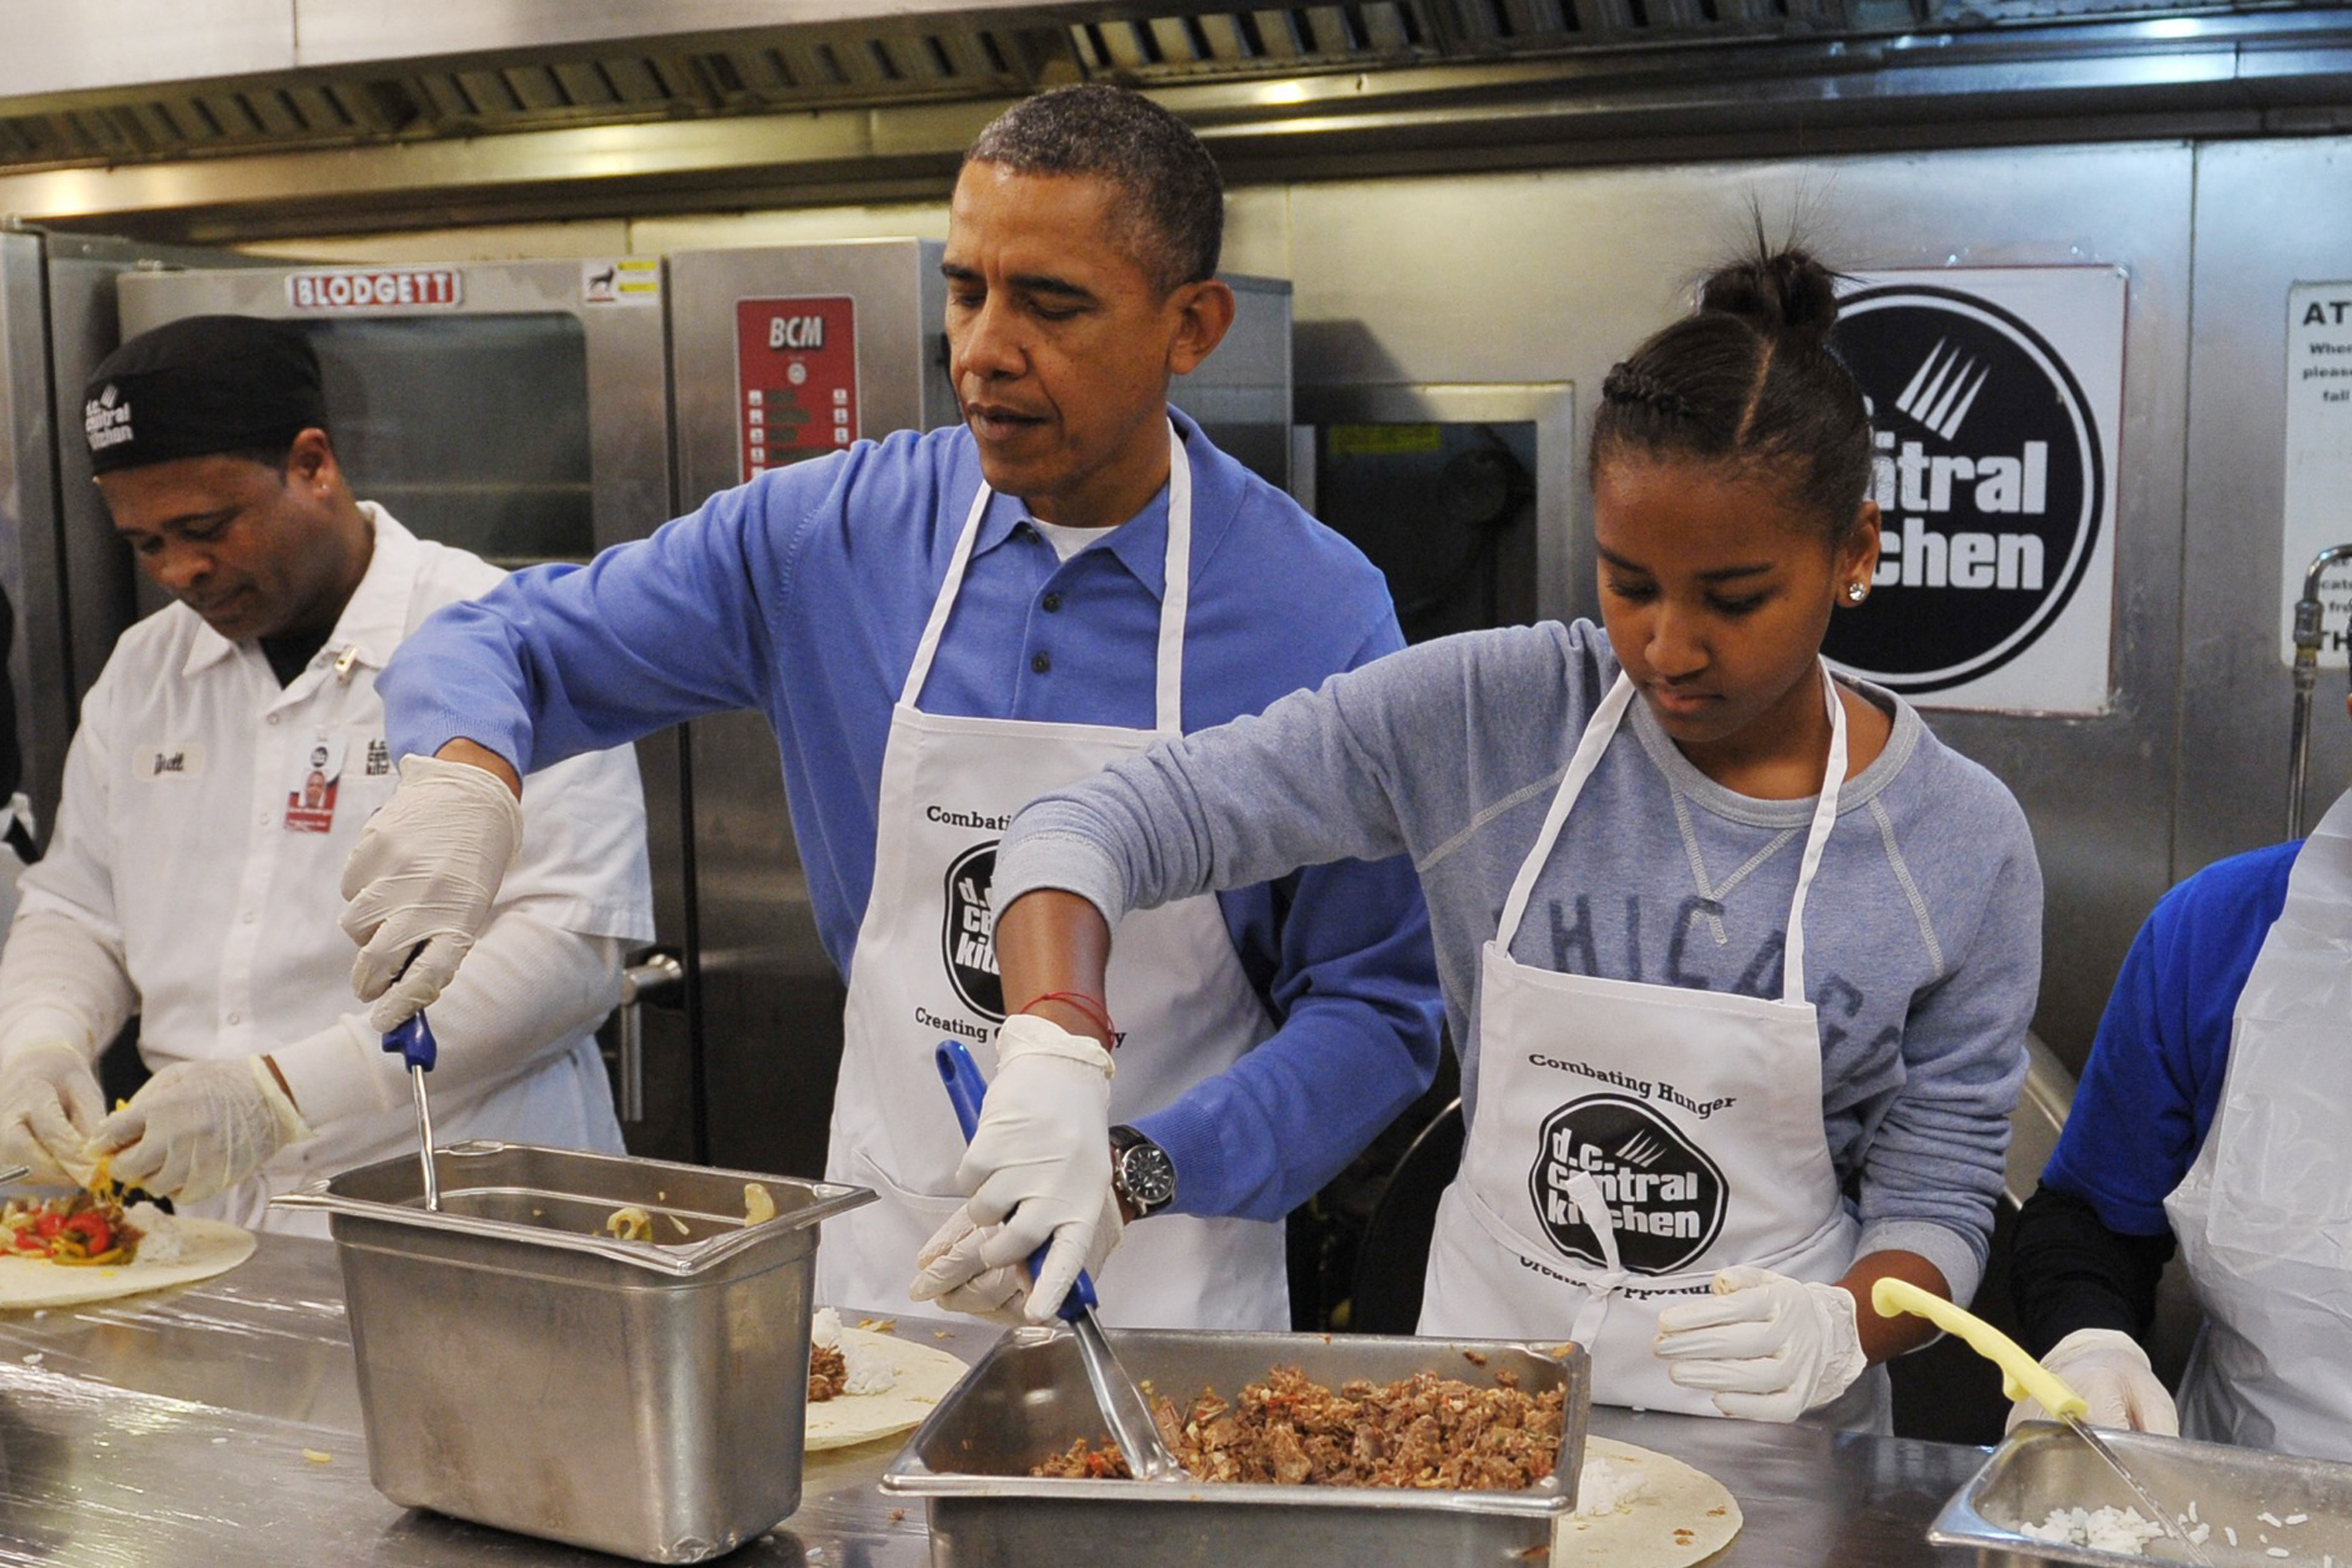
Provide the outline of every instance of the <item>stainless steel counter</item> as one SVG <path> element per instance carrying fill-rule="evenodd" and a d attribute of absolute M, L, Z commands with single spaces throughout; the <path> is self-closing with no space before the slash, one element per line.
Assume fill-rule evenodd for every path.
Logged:
<path fill-rule="evenodd" d="M 313 1568 L 317 1565 L 605 1565 L 617 1560 L 394 1507 L 370 1486 L 338 1268 L 331 1243 L 266 1236 L 247 1265 L 207 1284 L 98 1307 L 0 1315 L 0 1568 Z M 1883 1568 L 1968 1561 L 1969 1553 L 1928 1548 L 1923 1538 L 1928 1520 L 1983 1460 L 1980 1449 L 1601 1408 L 1591 1430 L 1669 1452 L 1718 1477 L 1741 1501 L 1747 1526 L 1717 1563 L 1722 1568 Z M 929 1562 L 922 1512 L 882 1497 L 874 1484 L 898 1445 L 895 1439 L 810 1458 L 802 1508 L 773 1532 L 724 1561 L 733 1568 L 924 1568 Z M 907 1316 L 899 1329 L 974 1361 L 994 1335 L 979 1324 L 929 1322 Z"/>

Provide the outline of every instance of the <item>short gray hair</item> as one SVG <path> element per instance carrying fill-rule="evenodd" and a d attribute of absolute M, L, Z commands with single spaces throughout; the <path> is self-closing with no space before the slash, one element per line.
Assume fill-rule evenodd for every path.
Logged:
<path fill-rule="evenodd" d="M 1135 245 L 1135 257 L 1165 289 L 1213 277 L 1223 245 L 1223 184 L 1215 163 L 1196 135 L 1174 114 L 1137 92 L 1107 84 L 1086 84 L 1052 89 L 1014 105 L 983 129 L 964 154 L 964 163 L 985 162 L 1024 174 L 1090 174 L 1110 181 L 1129 198 L 1129 214 L 1121 219 Z"/>

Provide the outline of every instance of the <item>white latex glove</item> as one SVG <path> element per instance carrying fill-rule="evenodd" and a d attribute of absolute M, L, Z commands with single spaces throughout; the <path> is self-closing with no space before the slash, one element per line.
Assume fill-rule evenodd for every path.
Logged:
<path fill-rule="evenodd" d="M 966 1210 L 975 1226 L 990 1233 L 978 1243 L 977 1260 L 986 1268 L 1017 1265 L 1051 1238 L 1027 1300 L 1026 1316 L 1034 1322 L 1050 1321 L 1090 1252 L 1105 1194 L 1111 1187 L 1108 1111 L 1112 1058 L 1102 1046 L 1033 1015 L 1015 1015 L 998 1030 L 998 1074 L 987 1091 L 978 1127 L 956 1174 L 959 1186 L 968 1196 Z"/>
<path fill-rule="evenodd" d="M 505 873 L 518 856 L 524 826 L 519 804 L 503 781 L 483 768 L 411 753 L 400 761 L 401 783 L 389 802 L 369 818 L 344 869 L 340 889 L 348 904 L 338 923 L 362 948 L 352 968 L 352 988 L 361 1000 L 371 1002 L 370 1027 L 383 1033 L 437 998 L 478 934 Z"/>
<path fill-rule="evenodd" d="M 1024 1263 L 990 1267 L 981 1263 L 981 1251 L 992 1237 L 992 1230 L 974 1225 L 968 1209 L 960 1208 L 918 1252 L 916 1262 L 919 1270 L 908 1291 L 913 1300 L 933 1301 L 950 1310 L 1008 1325 L 1027 1321 L 1022 1304 L 1033 1283 Z M 1106 1189 L 1105 1201 L 1084 1260 L 1084 1270 L 1096 1277 L 1121 1237 L 1126 1221 L 1115 1192 Z"/>
<path fill-rule="evenodd" d="M 2179 1436 L 2179 1421 L 2174 1401 L 2152 1369 L 2146 1352 L 2131 1337 L 2115 1330 L 2092 1328 L 2076 1331 L 2060 1341 L 2042 1360 L 2042 1365 L 2081 1394 L 2088 1405 L 2084 1419 L 2093 1426 Z M 2051 1419 L 2043 1405 L 2030 1396 L 2012 1405 L 2004 1430 L 2013 1430 L 2021 1421 Z"/>
<path fill-rule="evenodd" d="M 216 1194 L 247 1180 L 277 1151 L 312 1133 L 259 1056 L 173 1063 L 154 1075 L 124 1108 L 105 1118 L 90 1138 L 90 1152 L 111 1155 L 110 1173 L 119 1183 L 179 1200 L 195 1201 Z"/>
<path fill-rule="evenodd" d="M 0 1064 L 0 1163 L 28 1165 L 32 1180 L 86 1186 L 95 1168 L 87 1142 L 104 1113 L 104 1096 L 88 1058 L 68 1040 L 37 1040 L 10 1051 Z"/>
<path fill-rule="evenodd" d="M 1736 1266 L 1716 1273 L 1712 1296 L 1662 1310 L 1653 1352 L 1667 1363 L 1669 1378 L 1682 1387 L 1713 1393 L 1715 1405 L 1727 1416 L 1786 1422 L 1842 1394 L 1868 1365 L 1859 1341 L 1854 1297 L 1836 1285 L 1801 1281 L 1759 1268 Z"/>

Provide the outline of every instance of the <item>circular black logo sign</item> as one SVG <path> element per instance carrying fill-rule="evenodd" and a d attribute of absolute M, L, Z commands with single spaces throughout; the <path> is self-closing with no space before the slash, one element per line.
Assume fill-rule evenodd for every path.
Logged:
<path fill-rule="evenodd" d="M 1530 1173 L 1530 1194 L 1541 1225 L 1562 1254 L 1599 1268 L 1607 1264 L 1593 1226 L 1568 1189 L 1570 1176 L 1580 1172 L 1591 1175 L 1608 1209 L 1622 1268 L 1633 1273 L 1654 1276 L 1681 1271 L 1710 1247 L 1722 1227 L 1727 1193 L 1718 1166 L 1670 1123 L 1641 1100 L 1612 1095 L 1594 1095 L 1563 1104 L 1542 1123 L 1538 1153 Z"/>
<path fill-rule="evenodd" d="M 2015 658 L 2049 629 L 2077 588 L 2092 558 L 2104 510 L 2105 482 L 2097 423 L 2069 367 L 2031 326 L 1997 305 L 1955 289 L 1908 284 L 1864 289 L 1843 300 L 1832 343 L 1858 380 L 1870 405 L 1877 447 L 1874 489 L 1882 515 L 1882 552 L 1871 597 L 1862 607 L 1833 616 L 1823 651 L 1832 660 L 1902 693 L 1935 692 L 1985 675 Z"/>
<path fill-rule="evenodd" d="M 946 871 L 942 941 L 943 963 L 957 994 L 969 1007 L 992 1022 L 1003 1022 L 1005 1016 L 1002 983 L 993 942 L 993 914 L 990 900 L 997 841 L 992 840 L 965 851 L 953 860 Z"/>

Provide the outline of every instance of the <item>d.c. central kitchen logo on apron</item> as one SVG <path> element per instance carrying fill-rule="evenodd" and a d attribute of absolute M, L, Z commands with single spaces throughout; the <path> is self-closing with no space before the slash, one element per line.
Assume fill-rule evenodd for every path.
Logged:
<path fill-rule="evenodd" d="M 963 851 L 947 867 L 943 903 L 942 957 L 946 972 L 959 997 L 972 1010 L 992 1023 L 1002 1023 L 1005 1016 L 1003 988 L 993 941 L 993 912 L 990 899 L 998 840 L 990 840 Z"/>
<path fill-rule="evenodd" d="M 1958 289 L 1907 283 L 1864 289 L 1843 299 L 1832 343 L 1866 394 L 1876 439 L 1873 495 L 1882 512 L 1881 556 L 1868 603 L 1833 618 L 1822 652 L 1836 663 L 1904 694 L 1941 691 L 1990 673 L 2021 654 L 2053 624 L 2083 580 L 2098 540 L 2106 485 L 2097 420 L 2072 370 L 2037 331 L 2009 310 Z"/>
<path fill-rule="evenodd" d="M 1622 1095 L 1597 1094 L 1560 1105 L 1540 1126 L 1538 1154 L 1529 1175 L 1530 1194 L 1542 1228 L 1564 1255 L 1600 1268 L 1608 1263 L 1591 1221 L 1567 1191 L 1570 1176 L 1580 1172 L 1592 1175 L 1606 1203 L 1622 1267 L 1632 1274 L 1658 1275 L 1680 1272 L 1709 1247 L 1723 1226 L 1727 1204 L 1726 1183 L 1717 1163 L 1647 1105 Z"/>

